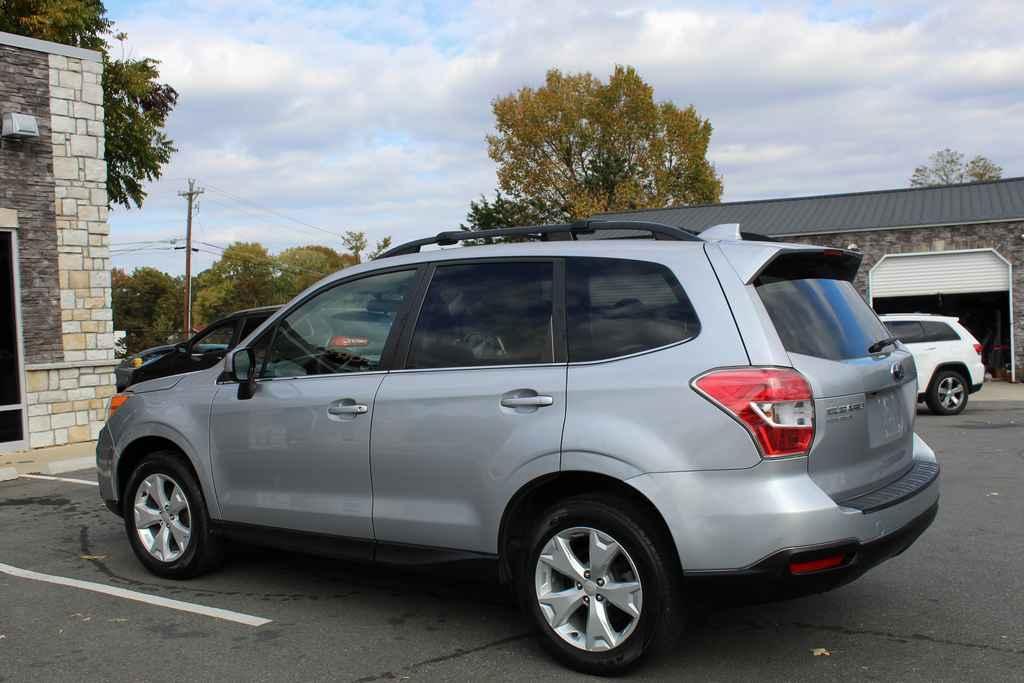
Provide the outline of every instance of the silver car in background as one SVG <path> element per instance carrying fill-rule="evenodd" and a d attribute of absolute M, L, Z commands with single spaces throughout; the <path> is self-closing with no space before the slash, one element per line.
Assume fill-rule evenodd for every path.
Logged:
<path fill-rule="evenodd" d="M 851 285 L 861 255 L 843 250 L 743 240 L 737 225 L 711 228 L 700 235 L 656 223 L 594 222 L 445 234 L 410 243 L 312 286 L 256 330 L 216 368 L 141 383 L 115 398 L 97 447 L 101 497 L 123 519 L 132 548 L 142 564 L 161 577 L 188 578 L 217 566 L 225 537 L 362 560 L 435 563 L 468 559 L 497 561 L 502 579 L 514 586 L 546 649 L 569 667 L 596 674 L 616 674 L 677 635 L 680 622 L 713 588 L 759 600 L 817 593 L 843 584 L 906 549 L 936 517 L 940 473 L 934 454 L 913 432 L 918 387 L 913 357 L 889 333 Z M 496 238 L 498 244 L 420 251 L 482 236 Z"/>

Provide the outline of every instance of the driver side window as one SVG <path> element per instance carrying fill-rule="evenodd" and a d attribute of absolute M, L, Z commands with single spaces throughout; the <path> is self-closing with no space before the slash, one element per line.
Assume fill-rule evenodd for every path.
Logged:
<path fill-rule="evenodd" d="M 261 376 L 274 378 L 373 371 L 380 369 L 381 356 L 396 315 L 415 280 L 415 269 L 371 276 L 332 287 L 314 296 L 278 322 Z"/>

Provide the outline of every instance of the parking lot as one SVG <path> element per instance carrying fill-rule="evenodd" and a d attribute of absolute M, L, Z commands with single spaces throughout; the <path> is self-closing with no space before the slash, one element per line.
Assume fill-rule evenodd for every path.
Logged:
<path fill-rule="evenodd" d="M 92 471 L 82 471 L 55 480 L 22 478 L 0 484 L 0 593 L 0 680 L 108 679 L 113 680 L 388 680 L 575 679 L 579 676 L 556 665 L 542 651 L 503 589 L 487 577 L 351 566 L 334 561 L 254 548 L 236 548 L 222 571 L 180 584 L 147 575 L 132 555 L 120 523 L 99 501 Z M 922 410 L 916 429 L 936 451 L 943 466 L 943 496 L 938 521 L 909 551 L 840 590 L 800 600 L 719 612 L 681 636 L 677 649 L 647 662 L 630 678 L 716 680 L 1021 680 L 1024 676 L 1024 503 L 1024 403 L 977 402 L 959 417 L 937 418 Z M 112 588 L 132 592 L 113 595 L 95 592 Z M 66 586 L 65 578 L 88 582 Z M 17 577 L 18 569 L 36 573 Z"/>

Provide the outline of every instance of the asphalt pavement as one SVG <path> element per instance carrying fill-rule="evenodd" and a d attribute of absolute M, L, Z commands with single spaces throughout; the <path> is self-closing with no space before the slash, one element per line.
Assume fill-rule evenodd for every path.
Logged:
<path fill-rule="evenodd" d="M 98 497 L 94 472 L 60 474 L 71 481 L 21 478 L 0 484 L 0 681 L 95 680 L 169 681 L 190 680 L 575 680 L 583 678 L 548 659 L 505 591 L 487 577 L 348 565 L 337 561 L 254 548 L 236 548 L 222 571 L 187 582 L 164 581 L 146 573 L 130 552 L 120 519 L 107 512 Z M 716 612 L 703 624 L 681 634 L 675 650 L 647 662 L 628 678 L 716 681 L 1024 680 L 1024 403 L 975 402 L 958 418 L 920 414 L 916 429 L 936 451 L 944 470 L 939 519 L 911 549 L 847 586 L 827 594 L 787 602 Z M 12 576 L 11 569 L 35 573 Z"/>

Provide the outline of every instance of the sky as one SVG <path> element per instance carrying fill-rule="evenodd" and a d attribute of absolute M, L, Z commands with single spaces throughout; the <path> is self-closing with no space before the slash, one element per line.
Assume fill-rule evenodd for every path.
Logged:
<path fill-rule="evenodd" d="M 655 98 L 693 106 L 714 125 L 709 157 L 725 180 L 723 202 L 904 187 L 915 166 L 943 147 L 987 156 L 1004 168 L 1004 177 L 1024 175 L 1024 43 L 1020 42 L 1016 0 L 975 0 L 968 2 L 653 2 L 637 1 L 357 2 L 244 0 L 107 0 L 108 15 L 129 38 L 113 51 L 161 60 L 161 77 L 181 95 L 167 129 L 179 149 L 140 210 L 115 209 L 110 216 L 115 267 L 130 269 L 148 264 L 176 274 L 183 271 L 184 253 L 169 242 L 184 235 L 185 200 L 176 194 L 194 177 L 203 188 L 193 229 L 201 249 L 194 267 L 208 268 L 219 248 L 237 240 L 260 241 L 274 253 L 291 246 L 317 243 L 341 249 L 340 233 L 361 229 L 372 242 L 391 235 L 397 243 L 459 227 L 471 200 L 493 193 L 497 178 L 483 138 L 493 130 L 492 100 L 526 86 L 541 86 L 547 69 L 591 73 L 605 80 L 616 64 L 631 64 L 654 88 Z"/>

